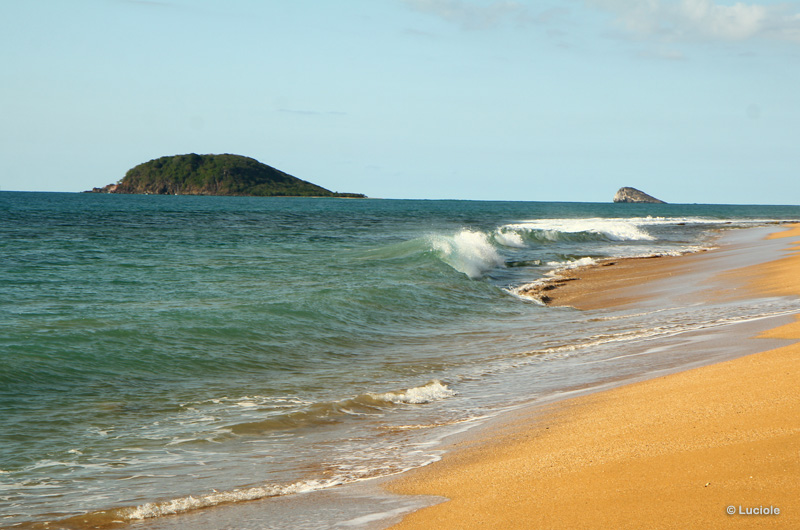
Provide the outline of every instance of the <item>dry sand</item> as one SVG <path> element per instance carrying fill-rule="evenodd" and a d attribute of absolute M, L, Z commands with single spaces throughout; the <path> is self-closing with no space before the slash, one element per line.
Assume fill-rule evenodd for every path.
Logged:
<path fill-rule="evenodd" d="M 494 431 L 490 438 L 463 443 L 441 461 L 403 477 L 388 486 L 394 492 L 443 496 L 450 500 L 411 514 L 392 530 L 497 528 L 506 530 L 659 529 L 800 528 L 800 345 L 795 344 L 725 362 L 585 396 L 529 411 Z M 784 295 L 800 295 L 800 227 L 778 234 L 795 242 L 785 258 L 736 273 L 737 281 L 745 280 L 762 292 Z M 599 276 L 618 274 L 605 285 L 605 304 L 636 299 L 622 288 L 625 268 L 616 266 L 598 270 Z M 654 278 L 677 273 L 689 262 L 680 258 L 648 261 L 651 271 L 643 274 L 634 262 L 629 269 Z M 800 321 L 764 333 L 771 338 L 800 339 Z M 755 509 L 771 512 L 759 515 L 742 513 Z M 579 295 L 569 303 L 581 307 Z M 656 270 L 660 260 L 667 268 Z M 580 283 L 588 285 L 584 274 Z"/>

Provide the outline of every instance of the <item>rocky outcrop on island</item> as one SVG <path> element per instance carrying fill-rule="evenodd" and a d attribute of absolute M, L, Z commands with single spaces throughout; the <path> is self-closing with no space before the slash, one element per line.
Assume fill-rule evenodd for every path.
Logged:
<path fill-rule="evenodd" d="M 186 195 L 270 196 L 344 197 L 363 198 L 363 194 L 334 192 L 288 174 L 251 158 L 232 154 L 208 155 L 186 154 L 158 158 L 134 167 L 118 182 L 101 188 L 93 188 L 92 193 Z"/>
<path fill-rule="evenodd" d="M 623 187 L 618 190 L 613 199 L 613 202 L 618 203 L 654 203 L 667 204 L 663 201 L 658 199 L 635 188 L 629 187 Z"/>

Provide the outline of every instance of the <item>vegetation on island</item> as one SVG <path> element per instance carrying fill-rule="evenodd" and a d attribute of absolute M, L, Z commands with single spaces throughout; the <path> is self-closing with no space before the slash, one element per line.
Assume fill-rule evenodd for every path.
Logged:
<path fill-rule="evenodd" d="M 249 157 L 230 154 L 211 154 L 201 155 L 193 154 L 166 156 L 135 166 L 118 182 L 101 188 L 94 188 L 91 192 L 106 193 L 137 194 L 260 196 L 348 197 L 363 198 L 363 194 L 334 192 L 295 177 Z"/>

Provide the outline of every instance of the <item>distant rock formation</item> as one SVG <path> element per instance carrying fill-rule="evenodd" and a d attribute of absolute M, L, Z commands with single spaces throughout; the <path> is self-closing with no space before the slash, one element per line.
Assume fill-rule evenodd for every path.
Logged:
<path fill-rule="evenodd" d="M 621 187 L 616 193 L 613 199 L 613 202 L 618 203 L 654 203 L 667 204 L 663 201 L 655 198 L 637 189 L 630 187 Z"/>
<path fill-rule="evenodd" d="M 290 175 L 251 158 L 233 154 L 201 155 L 193 154 L 166 156 L 138 165 L 127 172 L 119 182 L 100 188 L 93 188 L 90 193 L 143 194 L 196 195 L 271 196 L 343 197 L 364 198 L 363 194 L 334 192 Z"/>

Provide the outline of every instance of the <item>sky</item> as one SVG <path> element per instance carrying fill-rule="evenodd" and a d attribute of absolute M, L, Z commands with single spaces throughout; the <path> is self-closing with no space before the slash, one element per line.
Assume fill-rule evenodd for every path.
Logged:
<path fill-rule="evenodd" d="M 609 202 L 619 187 L 633 186 L 670 203 L 800 204 L 800 1 L 647 0 L 43 0 L 0 0 L 0 190 L 77 192 L 116 182 L 133 166 L 161 156 L 189 153 L 232 153 L 248 156 L 331 190 L 391 198 Z"/>

